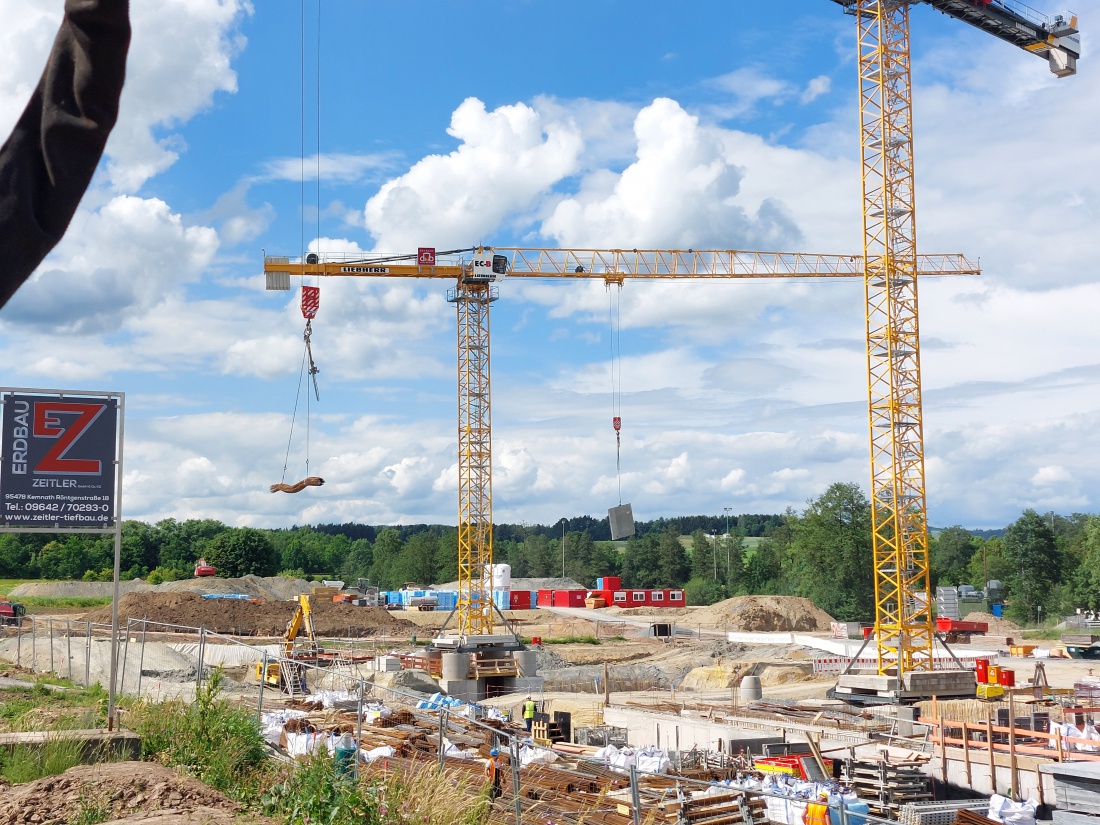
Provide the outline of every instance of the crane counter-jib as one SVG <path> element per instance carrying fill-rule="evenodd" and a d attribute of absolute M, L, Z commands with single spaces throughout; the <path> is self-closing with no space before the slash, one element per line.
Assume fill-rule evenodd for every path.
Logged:
<path fill-rule="evenodd" d="M 497 247 L 490 251 L 508 262 L 496 276 L 555 279 L 597 279 L 616 282 L 625 279 L 729 279 L 785 276 L 814 278 L 863 277 L 863 256 L 807 253 L 785 253 L 730 250 L 553 249 Z M 459 280 L 472 278 L 470 263 L 461 261 L 438 261 L 433 265 L 393 262 L 393 256 L 380 256 L 376 259 L 359 255 L 321 254 L 308 263 L 286 257 L 266 257 L 264 263 L 269 289 L 289 289 L 289 276 L 360 277 L 411 277 Z M 917 255 L 916 270 L 922 276 L 980 275 L 980 265 L 959 254 Z M 488 282 L 488 277 L 473 280 Z"/>

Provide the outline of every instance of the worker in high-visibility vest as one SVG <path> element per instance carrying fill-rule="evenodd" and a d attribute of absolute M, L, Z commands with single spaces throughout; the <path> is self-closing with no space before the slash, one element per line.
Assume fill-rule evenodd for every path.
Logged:
<path fill-rule="evenodd" d="M 523 704 L 523 717 L 526 729 L 529 733 L 531 731 L 536 708 L 536 704 L 530 695 L 527 695 Z"/>
<path fill-rule="evenodd" d="M 828 804 L 828 795 L 821 791 L 816 802 L 810 802 L 807 806 L 803 818 L 804 825 L 830 825 L 830 818 Z"/>
<path fill-rule="evenodd" d="M 485 774 L 490 783 L 489 797 L 492 804 L 501 794 L 501 764 L 499 758 L 499 748 L 491 748 L 489 757 L 486 761 L 485 768 Z"/>

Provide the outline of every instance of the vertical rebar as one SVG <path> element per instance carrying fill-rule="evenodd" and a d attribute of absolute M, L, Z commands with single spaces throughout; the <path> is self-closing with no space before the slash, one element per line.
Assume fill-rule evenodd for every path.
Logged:
<path fill-rule="evenodd" d="M 36 622 L 33 616 L 31 618 L 32 643 L 31 662 L 31 669 L 33 672 L 37 672 L 37 658 L 36 635 Z"/>
<path fill-rule="evenodd" d="M 257 723 L 262 726 L 262 711 L 264 691 L 266 682 L 268 663 L 268 655 L 266 650 L 262 653 L 261 668 L 258 674 L 259 678 L 259 690 L 257 706 Z"/>
<path fill-rule="evenodd" d="M 441 772 L 443 769 L 445 760 L 444 745 L 444 733 L 447 722 L 447 711 L 446 707 L 440 707 L 440 720 L 437 745 L 438 757 L 438 767 Z"/>
<path fill-rule="evenodd" d="M 632 764 L 629 767 L 629 775 L 631 802 L 633 825 L 641 825 L 641 811 L 638 778 L 636 765 Z"/>
<path fill-rule="evenodd" d="M 90 670 L 91 648 L 91 623 L 89 620 L 86 624 L 86 645 L 85 668 L 85 687 L 90 686 Z"/>
<path fill-rule="evenodd" d="M 361 738 L 363 719 L 363 708 L 365 688 L 364 682 L 360 677 L 359 682 L 359 691 L 357 713 L 357 720 L 355 762 L 353 776 L 357 781 L 359 777 L 359 767 L 361 744 Z"/>
<path fill-rule="evenodd" d="M 17 619 L 16 622 L 17 650 L 17 660 L 16 664 L 21 667 L 21 651 L 22 629 L 22 624 L 21 619 Z"/>
<path fill-rule="evenodd" d="M 72 660 L 71 637 L 71 619 L 67 618 L 66 621 L 66 633 L 68 673 L 67 679 L 72 683 Z"/>
<path fill-rule="evenodd" d="M 49 617 L 47 620 L 48 626 L 50 661 L 50 672 L 56 675 L 54 652 L 54 641 L 53 618 Z"/>
<path fill-rule="evenodd" d="M 512 737 L 510 758 L 512 773 L 515 820 L 515 825 L 522 825 L 522 797 L 520 779 L 520 749 L 518 737 Z"/>

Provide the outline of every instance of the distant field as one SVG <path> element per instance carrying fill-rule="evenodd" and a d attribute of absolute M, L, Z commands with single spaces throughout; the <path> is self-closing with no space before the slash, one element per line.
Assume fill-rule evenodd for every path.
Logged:
<path fill-rule="evenodd" d="M 17 600 L 27 608 L 48 609 L 82 609 L 100 607 L 110 604 L 112 600 L 108 598 L 81 598 L 73 597 L 57 598 L 35 597 L 22 597 Z M 6 597 L 17 586 L 24 583 L 47 581 L 40 579 L 0 579 L 0 597 Z"/>
<path fill-rule="evenodd" d="M 20 584 L 30 581 L 43 581 L 41 580 L 9 579 L 0 579 L 0 597 L 7 596 L 10 591 Z"/>
<path fill-rule="evenodd" d="M 760 542 L 764 541 L 764 537 L 743 537 L 745 551 L 754 551 Z M 689 535 L 679 537 L 680 542 L 685 548 L 690 550 L 692 543 L 692 537 Z M 625 542 L 613 542 L 619 550 L 625 548 Z M 617 546 L 621 544 L 623 548 Z"/>

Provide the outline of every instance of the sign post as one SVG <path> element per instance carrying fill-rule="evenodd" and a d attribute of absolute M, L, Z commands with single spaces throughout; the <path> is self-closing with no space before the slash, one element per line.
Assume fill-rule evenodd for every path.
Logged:
<path fill-rule="evenodd" d="M 10 388 L 0 388 L 0 532 L 61 533 L 114 533 L 114 555 L 111 656 L 108 717 L 108 729 L 114 729 L 116 692 L 118 607 L 121 552 L 124 393 Z"/>

